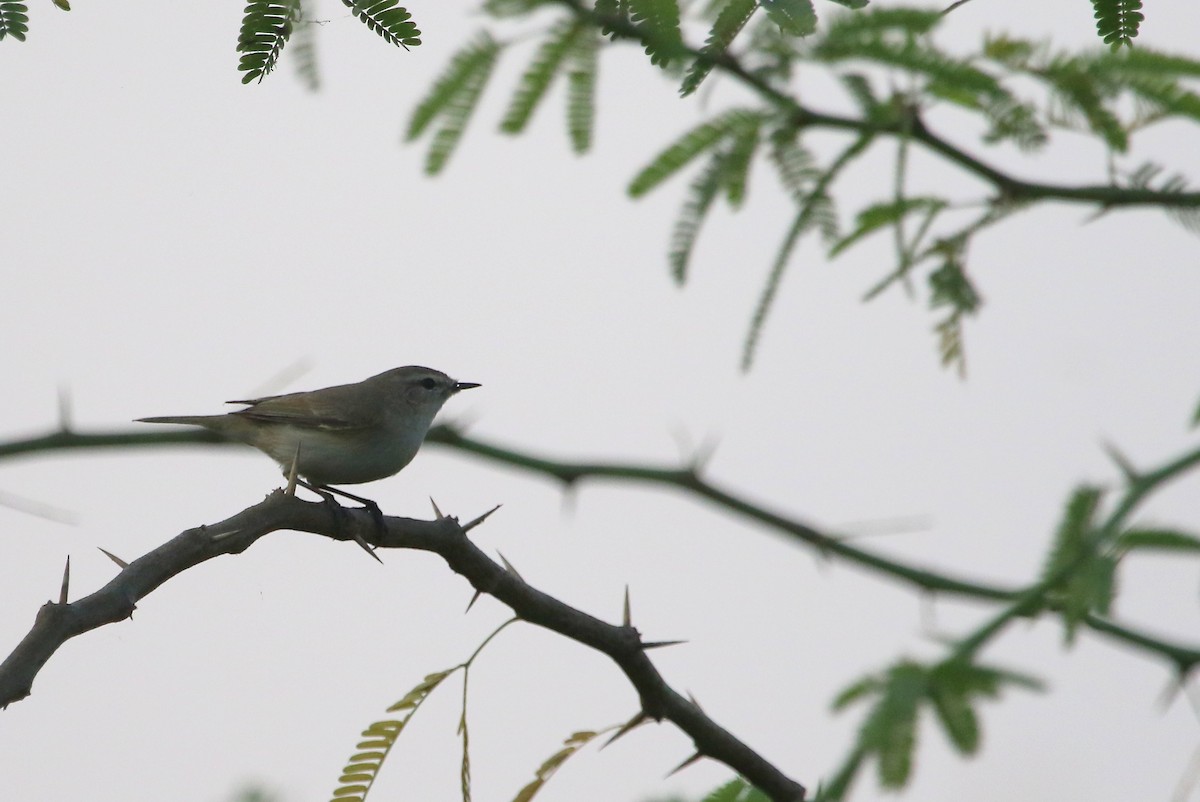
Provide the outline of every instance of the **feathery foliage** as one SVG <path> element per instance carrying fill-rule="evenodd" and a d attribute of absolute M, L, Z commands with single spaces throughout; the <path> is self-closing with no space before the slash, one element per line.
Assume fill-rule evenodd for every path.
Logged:
<path fill-rule="evenodd" d="M 1079 624 L 1089 612 L 1104 612 L 1111 601 L 1114 562 L 1110 556 L 1100 553 L 1096 535 L 1096 517 L 1102 496 L 1101 489 L 1090 486 L 1082 486 L 1075 491 L 1069 500 L 1042 573 L 1044 580 L 1057 582 L 1057 591 L 1054 595 L 1062 602 L 1062 614 L 1067 644 L 1073 642 Z"/>
<path fill-rule="evenodd" d="M 769 797 L 760 790 L 751 785 L 741 778 L 737 777 L 718 787 L 704 797 L 700 802 L 770 802 Z"/>
<path fill-rule="evenodd" d="M 697 58 L 692 64 L 680 87 L 680 97 L 686 97 L 695 91 L 711 71 L 714 59 L 724 54 L 727 49 L 752 16 L 759 4 L 757 0 L 728 0 L 718 14 L 701 51 L 707 58 Z"/>
<path fill-rule="evenodd" d="M 686 281 L 688 264 L 702 223 L 722 186 L 728 157 L 724 152 L 713 153 L 705 166 L 690 185 L 686 199 L 673 228 L 668 259 L 672 275 L 677 283 L 682 284 Z"/>
<path fill-rule="evenodd" d="M 294 22 L 293 38 L 289 50 L 296 75 L 308 91 L 315 92 L 320 89 L 320 73 L 317 60 L 316 45 L 316 26 L 310 13 L 312 0 L 302 0 L 299 4 L 299 13 Z"/>
<path fill-rule="evenodd" d="M 997 698 L 1005 684 L 1040 691 L 1041 683 L 1025 674 L 975 664 L 963 659 L 952 658 L 929 666 L 903 659 L 881 673 L 862 678 L 840 692 L 833 702 L 833 710 L 841 710 L 857 702 L 872 699 L 873 703 L 859 730 L 855 751 L 859 756 L 876 758 L 880 784 L 886 789 L 897 789 L 905 785 L 911 773 L 916 742 L 918 716 L 923 707 L 928 708 L 953 746 L 962 754 L 973 754 L 979 746 L 979 725 L 975 706 L 979 700 Z"/>
<path fill-rule="evenodd" d="M 568 133 L 574 152 L 581 154 L 590 150 L 593 135 L 595 116 L 595 90 L 597 78 L 599 39 L 594 30 L 589 29 L 576 39 L 568 55 L 568 88 L 566 112 Z"/>
<path fill-rule="evenodd" d="M 761 0 L 761 4 L 767 13 L 768 18 L 784 33 L 790 36 L 801 37 L 808 36 L 816 30 L 817 22 L 817 16 L 811 0 Z"/>
<path fill-rule="evenodd" d="M 243 54 L 239 59 L 238 70 L 245 73 L 241 79 L 243 84 L 256 80 L 260 82 L 273 70 L 281 53 L 293 30 L 293 20 L 299 12 L 299 0 L 251 0 L 245 9 L 236 51 Z"/>
<path fill-rule="evenodd" d="M 695 158 L 748 125 L 757 123 L 761 113 L 748 109 L 732 109 L 707 122 L 701 124 L 685 134 L 660 153 L 633 178 L 627 190 L 631 197 L 640 197 L 656 187 Z"/>
<path fill-rule="evenodd" d="M 564 763 L 598 736 L 614 728 L 609 728 L 604 730 L 594 731 L 578 731 L 569 736 L 564 742 L 563 747 L 545 760 L 536 770 L 534 779 L 521 789 L 514 798 L 512 802 L 530 802 Z"/>
<path fill-rule="evenodd" d="M 583 21 L 564 17 L 551 31 L 535 54 L 529 66 L 520 79 L 518 87 L 500 124 L 501 131 L 511 134 L 518 134 L 524 130 L 535 109 L 544 97 L 552 81 L 561 70 L 569 54 L 573 52 L 577 40 L 591 32 Z"/>
<path fill-rule="evenodd" d="M 446 677 L 458 670 L 459 666 L 454 668 L 429 674 L 399 701 L 388 708 L 388 712 L 402 712 L 401 718 L 375 722 L 362 732 L 363 740 L 356 745 L 356 752 L 350 757 L 339 778 L 339 785 L 333 794 L 331 802 L 363 802 L 369 791 L 384 761 L 408 722 L 428 697 Z"/>
<path fill-rule="evenodd" d="M 1142 0 L 1092 0 L 1097 33 L 1105 43 L 1110 44 L 1114 49 L 1125 45 L 1132 46 L 1132 39 L 1137 35 L 1140 24 L 1145 18 L 1141 12 Z"/>
<path fill-rule="evenodd" d="M 412 14 L 405 8 L 398 5 L 398 0 L 342 0 L 344 5 L 352 10 L 353 14 L 388 43 L 407 49 L 421 45 L 420 31 L 412 20 Z"/>
<path fill-rule="evenodd" d="M 680 56 L 683 50 L 678 0 L 627 0 L 629 11 L 629 18 L 638 27 L 642 44 L 652 64 L 666 68 L 672 61 Z"/>
<path fill-rule="evenodd" d="M 409 122 L 406 137 L 410 141 L 416 139 L 437 119 L 440 125 L 434 135 L 427 154 L 425 168 L 427 173 L 436 174 L 442 170 L 455 149 L 476 106 L 483 89 L 491 75 L 502 47 L 484 31 L 454 55 L 446 69 L 435 82 L 430 91 L 413 112 Z"/>
<path fill-rule="evenodd" d="M 0 42 L 8 37 L 21 41 L 25 41 L 28 30 L 28 8 L 26 3 L 6 1 L 0 3 Z"/>

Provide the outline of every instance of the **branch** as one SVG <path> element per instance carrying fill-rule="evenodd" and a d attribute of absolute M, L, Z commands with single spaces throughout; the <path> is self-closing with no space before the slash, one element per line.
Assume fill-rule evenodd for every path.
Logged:
<path fill-rule="evenodd" d="M 1000 195 L 1013 201 L 1057 200 L 1101 205 L 1106 208 L 1150 205 L 1166 208 L 1200 208 L 1200 192 L 1177 192 L 1137 187 L 1125 188 L 1113 185 L 1057 185 L 1023 180 L 1007 174 L 946 140 L 928 129 L 914 110 L 909 117 L 887 121 L 877 121 L 826 114 L 808 108 L 791 95 L 773 86 L 767 78 L 746 69 L 737 57 L 728 52 L 718 53 L 707 52 L 686 44 L 677 47 L 679 52 L 732 77 L 752 90 L 789 117 L 797 128 L 824 128 L 852 131 L 862 134 L 884 134 L 912 140 L 995 187 Z M 614 38 L 638 43 L 646 35 L 642 28 L 624 17 L 595 11 L 578 0 L 556 0 L 577 17 L 597 27 L 614 31 Z"/>
<path fill-rule="evenodd" d="M 925 590 L 992 602 L 1014 602 L 1026 588 L 990 584 L 907 563 L 850 544 L 801 521 L 770 510 L 700 477 L 694 469 L 657 467 L 625 463 L 594 463 L 561 461 L 467 437 L 456 428 L 445 424 L 433 427 L 425 440 L 555 479 L 567 485 L 594 478 L 670 486 L 777 531 L 789 539 L 799 541 L 818 549 L 822 555 L 831 555 Z M 192 445 L 243 446 L 220 439 L 206 430 L 84 433 L 64 428 L 47 434 L 0 443 L 0 459 L 66 450 L 149 445 Z M 1091 613 L 1082 620 L 1090 629 L 1120 642 L 1160 656 L 1185 672 L 1200 662 L 1200 646 L 1179 643 Z M 1046 609 L 1057 609 L 1052 603 Z"/>
<path fill-rule="evenodd" d="M 73 603 L 47 602 L 39 611 L 30 632 L 0 666 L 0 707 L 29 696 L 35 675 L 61 645 L 76 635 L 131 617 L 137 602 L 169 579 L 202 562 L 224 554 L 240 553 L 268 533 L 282 529 L 313 533 L 338 540 L 364 539 L 381 548 L 406 548 L 436 553 L 480 592 L 489 594 L 513 609 L 519 618 L 567 637 L 606 654 L 618 665 L 639 694 L 642 716 L 658 721 L 669 720 L 693 740 L 697 754 L 718 760 L 746 778 L 776 802 L 803 802 L 806 790 L 703 713 L 698 706 L 670 688 L 644 652 L 656 644 L 643 643 L 639 632 L 631 625 L 614 626 L 582 612 L 530 586 L 516 574 L 495 562 L 467 538 L 465 528 L 453 518 L 426 521 L 384 516 L 382 532 L 368 512 L 351 508 L 335 518 L 325 504 L 303 501 L 278 489 L 261 502 L 217 524 L 189 529 L 125 567 L 103 588 Z"/>

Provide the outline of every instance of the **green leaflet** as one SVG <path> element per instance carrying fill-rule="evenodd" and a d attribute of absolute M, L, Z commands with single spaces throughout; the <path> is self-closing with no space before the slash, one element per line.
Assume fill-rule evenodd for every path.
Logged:
<path fill-rule="evenodd" d="M 307 21 L 312 20 L 311 9 L 312 0 L 300 0 L 298 17 L 294 20 L 293 40 L 289 50 L 293 63 L 294 72 L 304 86 L 312 93 L 320 89 L 320 73 L 317 60 L 315 36 L 316 24 Z"/>
<path fill-rule="evenodd" d="M 828 253 L 832 259 L 860 240 L 884 227 L 897 223 L 913 212 L 923 212 L 929 215 L 935 215 L 946 207 L 946 200 L 934 197 L 908 197 L 900 200 L 874 204 L 858 213 L 854 230 L 836 242 Z"/>
<path fill-rule="evenodd" d="M 632 197 L 641 197 L 664 181 L 700 154 L 713 147 L 737 128 L 757 123 L 761 116 L 761 112 L 744 109 L 733 109 L 689 131 L 658 155 L 634 177 L 627 190 Z"/>
<path fill-rule="evenodd" d="M 723 54 L 754 13 L 758 6 L 757 0 L 728 0 L 717 15 L 701 52 L 710 58 L 696 58 L 680 86 L 680 97 L 686 97 L 696 90 L 712 69 L 712 58 Z"/>
<path fill-rule="evenodd" d="M 1132 46 L 1132 39 L 1137 35 L 1140 24 L 1145 17 L 1140 11 L 1142 4 L 1141 0 L 1092 0 L 1097 33 L 1106 44 L 1110 44 L 1114 49 L 1125 45 Z"/>
<path fill-rule="evenodd" d="M 243 54 L 239 59 L 238 70 L 245 73 L 241 80 L 243 84 L 256 80 L 260 81 L 273 70 L 280 54 L 292 32 L 292 21 L 299 11 L 299 0 L 253 0 L 245 8 L 236 50 Z"/>
<path fill-rule="evenodd" d="M 443 169 L 459 140 L 495 65 L 501 46 L 484 31 L 453 56 L 447 68 L 434 83 L 429 93 L 418 105 L 411 116 L 405 138 L 410 141 L 420 136 L 437 118 L 442 123 L 435 134 L 426 159 L 426 173 L 435 174 Z"/>
<path fill-rule="evenodd" d="M 762 6 L 766 11 L 769 19 L 777 25 L 781 31 L 791 36 L 802 37 L 812 34 L 816 29 L 817 17 L 811 0 L 760 0 Z"/>
<path fill-rule="evenodd" d="M 1173 529 L 1140 527 L 1130 529 L 1121 533 L 1116 540 L 1116 545 L 1121 552 L 1143 550 L 1190 553 L 1200 553 L 1200 537 L 1191 533 Z"/>
<path fill-rule="evenodd" d="M 680 15 L 677 0 L 627 0 L 631 19 L 639 28 L 642 44 L 652 64 L 665 68 L 683 52 L 683 43 L 680 28 Z"/>
<path fill-rule="evenodd" d="M 589 28 L 584 34 L 576 38 L 575 43 L 568 55 L 568 85 L 566 110 L 568 134 L 575 153 L 582 154 L 590 149 L 594 127 L 595 111 L 595 90 L 600 40 L 595 31 Z"/>
<path fill-rule="evenodd" d="M 575 732 L 564 741 L 564 746 L 544 761 L 535 772 L 535 778 L 522 788 L 514 798 L 512 802 L 530 802 L 566 760 L 575 754 L 599 735 L 609 730 L 583 731 Z"/>
<path fill-rule="evenodd" d="M 701 226 L 717 194 L 723 186 L 728 158 L 725 153 L 717 152 L 712 155 L 708 163 L 690 185 L 687 196 L 673 229 L 668 257 L 671 273 L 677 283 L 682 284 L 686 281 L 688 264 Z"/>
<path fill-rule="evenodd" d="M 332 802 L 361 802 L 366 796 L 384 761 L 408 722 L 427 697 L 448 676 L 462 666 L 428 675 L 399 701 L 388 708 L 388 712 L 406 711 L 400 719 L 373 722 L 362 734 L 363 739 L 356 746 L 356 752 L 349 758 L 338 779 L 339 784 L 332 796 Z"/>
<path fill-rule="evenodd" d="M 371 30 L 375 32 L 388 43 L 406 49 L 421 45 L 420 32 L 411 20 L 412 15 L 404 7 L 398 6 L 398 0 L 343 0 L 344 4 Z"/>
<path fill-rule="evenodd" d="M 880 696 L 859 731 L 859 748 L 876 756 L 880 784 L 886 789 L 896 789 L 905 786 L 911 772 L 913 755 L 916 744 L 916 728 L 919 705 L 926 692 L 926 680 L 924 668 L 906 660 L 889 669 L 882 684 Z"/>
<path fill-rule="evenodd" d="M 591 31 L 581 19 L 565 18 L 556 24 L 536 52 L 529 66 L 521 77 L 516 91 L 500 124 L 500 128 L 504 133 L 515 134 L 523 131 L 536 107 L 544 97 L 551 83 L 560 70 L 566 58 L 573 48 L 577 39 Z"/>
<path fill-rule="evenodd" d="M 713 790 L 703 798 L 700 802 L 769 802 L 769 798 L 761 791 L 741 778 L 737 777 Z"/>
<path fill-rule="evenodd" d="M 19 41 L 25 41 L 28 30 L 28 8 L 24 2 L 0 2 L 0 42 L 9 36 Z"/>
<path fill-rule="evenodd" d="M 1043 581 L 1055 583 L 1053 596 L 1060 601 L 1065 629 L 1065 642 L 1072 644 L 1079 624 L 1090 611 L 1103 612 L 1108 609 L 1112 597 L 1115 558 L 1096 552 L 1100 544 L 1094 542 L 1095 519 L 1102 496 L 1101 489 L 1090 486 L 1081 486 L 1072 494 L 1057 531 L 1043 573 Z"/>
<path fill-rule="evenodd" d="M 834 780 L 834 785 L 844 791 L 865 757 L 876 757 L 881 785 L 889 790 L 905 786 L 910 776 L 916 743 L 916 730 L 921 709 L 925 706 L 932 713 L 954 747 L 963 754 L 974 754 L 981 740 L 979 721 L 975 706 L 979 700 L 997 698 L 1003 685 L 1011 685 L 1039 691 L 1042 684 L 1028 675 L 973 663 L 963 659 L 951 658 L 929 666 L 909 660 L 900 660 L 881 673 L 864 677 L 842 691 L 834 701 L 834 710 L 840 710 L 857 701 L 873 700 L 859 732 L 853 755 L 845 773 Z"/>

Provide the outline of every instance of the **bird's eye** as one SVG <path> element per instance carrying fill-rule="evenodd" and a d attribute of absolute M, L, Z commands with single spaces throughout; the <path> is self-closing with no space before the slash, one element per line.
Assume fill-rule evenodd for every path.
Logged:
<path fill-rule="evenodd" d="M 430 377 L 426 377 L 420 381 L 421 386 L 428 390 L 431 390 L 435 388 L 437 383 L 434 379 Z"/>

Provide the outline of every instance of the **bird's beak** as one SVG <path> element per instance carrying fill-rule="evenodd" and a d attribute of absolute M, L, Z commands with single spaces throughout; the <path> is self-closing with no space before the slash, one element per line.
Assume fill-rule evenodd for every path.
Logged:
<path fill-rule="evenodd" d="M 462 382 L 456 382 L 453 388 L 453 392 L 457 392 L 464 390 L 478 387 L 482 386 L 478 383 Z"/>

